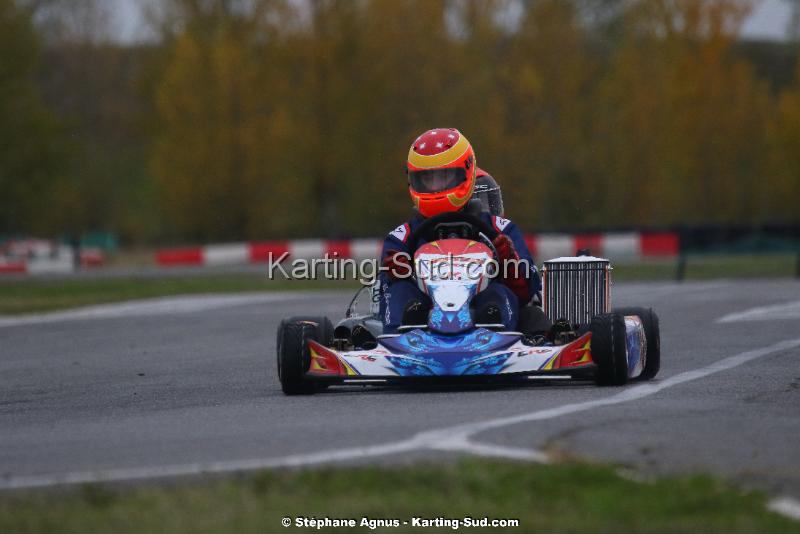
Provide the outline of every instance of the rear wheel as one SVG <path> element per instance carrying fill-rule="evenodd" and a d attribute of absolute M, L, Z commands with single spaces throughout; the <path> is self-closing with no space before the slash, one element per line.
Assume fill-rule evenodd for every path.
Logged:
<path fill-rule="evenodd" d="M 635 315 L 640 317 L 645 331 L 646 347 L 645 365 L 639 379 L 644 380 L 649 380 L 655 377 L 659 371 L 660 367 L 660 332 L 659 319 L 655 312 L 650 308 L 636 307 L 626 307 L 613 310 L 616 313 L 625 316 Z"/>
<path fill-rule="evenodd" d="M 283 320 L 279 326 L 277 334 L 277 353 L 278 375 L 283 392 L 287 395 L 311 394 L 322 388 L 313 381 L 304 376 L 310 365 L 310 354 L 307 341 L 312 339 L 328 347 L 332 341 L 333 326 L 327 317 L 291 317 Z"/>
<path fill-rule="evenodd" d="M 590 328 L 592 334 L 591 343 L 591 356 L 597 367 L 596 382 L 601 385 L 624 385 L 628 379 L 628 370 L 626 340 L 626 331 L 624 317 L 616 313 L 595 316 L 592 320 Z"/>

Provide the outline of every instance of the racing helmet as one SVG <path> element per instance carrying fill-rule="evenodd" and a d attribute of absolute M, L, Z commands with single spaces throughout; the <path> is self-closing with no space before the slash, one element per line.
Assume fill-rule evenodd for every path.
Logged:
<path fill-rule="evenodd" d="M 409 151 L 407 163 L 407 171 L 410 195 L 416 208 L 423 217 L 431 217 L 442 213 L 458 211 L 464 207 L 472 196 L 476 177 L 476 169 L 475 154 L 468 140 L 456 128 L 440 128 L 430 130 L 419 136 L 413 143 Z"/>
<path fill-rule="evenodd" d="M 477 176 L 474 191 L 474 195 L 476 199 L 480 200 L 482 211 L 488 212 L 492 215 L 504 217 L 504 208 L 501 188 L 494 178 L 485 171 L 481 169 L 477 169 Z"/>

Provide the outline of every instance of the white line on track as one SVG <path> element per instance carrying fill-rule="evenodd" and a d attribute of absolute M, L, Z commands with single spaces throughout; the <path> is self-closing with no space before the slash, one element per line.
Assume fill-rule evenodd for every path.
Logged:
<path fill-rule="evenodd" d="M 768 509 L 774 512 L 795 520 L 800 522 L 800 502 L 790 497 L 779 497 L 770 500 L 767 505 Z"/>
<path fill-rule="evenodd" d="M 310 292 L 274 292 L 264 293 L 253 292 L 248 293 L 220 295 L 206 294 L 148 299 L 85 307 L 64 311 L 6 317 L 0 316 L 0 328 L 78 320 L 87 320 L 183 314 L 246 305 L 300 300 L 320 296 Z"/>
<path fill-rule="evenodd" d="M 632 300 L 631 297 L 640 297 L 655 298 L 663 296 L 688 293 L 693 295 L 699 293 L 717 291 L 721 289 L 733 285 L 729 282 L 724 281 L 702 282 L 691 282 L 635 282 L 625 284 L 624 290 L 619 293 L 615 293 L 615 296 L 621 296 L 626 300 Z"/>
<path fill-rule="evenodd" d="M 219 473 L 281 467 L 296 467 L 343 461 L 351 461 L 421 450 L 431 450 L 465 452 L 482 455 L 540 462 L 547 462 L 547 456 L 540 451 L 507 447 L 493 444 L 476 442 L 471 438 L 485 431 L 515 424 L 552 419 L 572 414 L 633 401 L 653 395 L 663 390 L 733 368 L 762 357 L 800 347 L 800 337 L 728 357 L 702 368 L 677 374 L 658 382 L 637 385 L 605 398 L 570 404 L 513 416 L 453 426 L 419 433 L 405 440 L 377 445 L 354 447 L 279 457 L 153 467 L 145 467 L 25 476 L 8 476 L 0 479 L 0 489 L 30 488 L 69 484 L 131 480 L 210 473 Z"/>
<path fill-rule="evenodd" d="M 740 312 L 732 313 L 724 316 L 716 320 L 717 323 L 726 323 L 744 321 L 790 320 L 800 320 L 800 300 L 786 303 L 753 308 Z"/>

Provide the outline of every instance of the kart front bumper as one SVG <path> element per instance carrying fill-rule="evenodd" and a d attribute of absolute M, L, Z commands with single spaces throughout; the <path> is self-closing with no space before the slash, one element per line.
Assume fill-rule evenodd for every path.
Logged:
<path fill-rule="evenodd" d="M 381 375 L 336 376 L 307 373 L 305 377 L 322 385 L 364 385 L 385 386 L 466 385 L 518 384 L 539 380 L 546 381 L 550 380 L 555 381 L 574 380 L 578 381 L 593 380 L 597 369 L 594 362 L 568 368 L 496 374 L 399 376 Z"/>

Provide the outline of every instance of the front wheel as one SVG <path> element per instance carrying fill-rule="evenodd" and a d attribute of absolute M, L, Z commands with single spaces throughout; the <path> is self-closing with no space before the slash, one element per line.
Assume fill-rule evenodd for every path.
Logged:
<path fill-rule="evenodd" d="M 287 395 L 313 394 L 318 388 L 314 381 L 304 377 L 310 365 L 310 353 L 307 340 L 314 340 L 324 345 L 330 345 L 333 329 L 330 320 L 325 317 L 291 317 L 282 321 L 277 331 L 277 358 L 278 376 L 283 392 Z"/>
<path fill-rule="evenodd" d="M 639 379 L 642 380 L 649 380 L 655 377 L 658 373 L 660 369 L 660 332 L 659 319 L 655 312 L 650 308 L 636 307 L 626 307 L 613 310 L 616 313 L 625 316 L 635 315 L 641 319 L 645 334 L 646 346 L 645 364 Z"/>
<path fill-rule="evenodd" d="M 591 356 L 597 367 L 596 382 L 600 385 L 625 385 L 628 380 L 628 370 L 625 321 L 624 316 L 615 313 L 595 316 L 592 320 L 590 328 L 592 336 L 591 341 Z"/>

